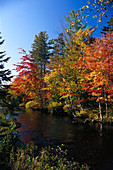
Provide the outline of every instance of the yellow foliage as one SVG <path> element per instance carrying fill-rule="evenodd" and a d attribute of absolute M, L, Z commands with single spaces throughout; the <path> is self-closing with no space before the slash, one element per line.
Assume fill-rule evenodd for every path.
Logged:
<path fill-rule="evenodd" d="M 38 102 L 34 101 L 31 101 L 27 102 L 25 106 L 26 108 L 27 109 L 28 109 L 35 105 L 40 104 Z"/>
<path fill-rule="evenodd" d="M 90 8 L 88 7 L 90 6 L 86 5 L 87 8 Z"/>

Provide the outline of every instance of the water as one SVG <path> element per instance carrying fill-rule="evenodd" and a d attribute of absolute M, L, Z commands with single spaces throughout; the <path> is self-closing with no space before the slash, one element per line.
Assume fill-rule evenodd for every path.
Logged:
<path fill-rule="evenodd" d="M 98 127 L 93 126 L 83 125 L 77 124 L 77 125 L 72 123 L 71 119 L 68 117 L 61 117 L 52 115 L 48 115 L 39 111 L 35 111 L 29 110 L 25 112 L 23 110 L 19 115 L 17 119 L 17 121 L 21 123 L 22 124 L 21 128 L 19 128 L 21 140 L 25 143 L 27 143 L 33 140 L 36 144 L 45 146 L 46 145 L 60 145 L 62 142 L 69 149 L 70 153 L 74 158 L 77 161 L 81 163 L 86 163 L 90 165 L 91 169 L 102 170 L 112 170 L 113 168 L 113 129 L 112 127 L 108 129 L 103 127 L 103 131 L 102 136 L 99 130 L 99 125 L 95 125 Z"/>

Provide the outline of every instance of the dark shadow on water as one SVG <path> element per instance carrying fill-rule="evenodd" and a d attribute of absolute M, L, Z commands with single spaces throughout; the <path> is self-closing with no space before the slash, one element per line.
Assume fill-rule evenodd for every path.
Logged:
<path fill-rule="evenodd" d="M 86 163 L 91 166 L 91 169 L 104 170 L 112 170 L 113 168 L 113 128 L 109 129 L 105 128 L 100 125 L 93 126 L 78 124 L 72 124 L 71 119 L 68 117 L 63 117 L 51 115 L 46 114 L 39 111 L 35 111 L 29 110 L 25 112 L 23 110 L 19 115 L 17 119 L 17 121 L 21 123 L 22 124 L 21 128 L 19 128 L 20 133 L 20 137 L 23 142 L 27 143 L 34 140 L 35 144 L 44 146 L 49 145 L 59 145 L 63 143 L 68 148 L 70 156 L 71 155 L 77 161 L 82 163 Z"/>

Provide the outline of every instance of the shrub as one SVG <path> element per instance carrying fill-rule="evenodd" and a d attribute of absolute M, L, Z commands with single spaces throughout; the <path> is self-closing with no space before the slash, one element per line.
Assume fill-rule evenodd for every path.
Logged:
<path fill-rule="evenodd" d="M 63 108 L 62 110 L 62 103 L 61 102 L 57 102 L 51 101 L 48 106 L 48 110 L 52 113 L 57 113 L 62 112 Z"/>
<path fill-rule="evenodd" d="M 57 148 L 45 147 L 47 148 L 42 148 L 42 150 L 38 150 L 36 146 L 33 144 L 27 144 L 25 148 L 21 149 L 23 148 L 18 149 L 16 153 L 14 153 L 13 149 L 10 155 L 10 166 L 15 170 L 25 170 L 23 169 L 30 170 L 50 170 L 69 170 L 67 169 L 74 170 L 87 170 L 90 168 L 86 165 L 82 165 L 81 167 L 78 163 L 70 161 L 66 158 L 67 153 L 66 149 L 64 152 L 61 147 L 57 146 Z"/>
<path fill-rule="evenodd" d="M 35 106 L 40 107 L 40 106 L 39 102 L 34 101 L 30 101 L 28 102 L 27 102 L 25 106 L 27 110 L 28 109 L 31 108 Z"/>
<path fill-rule="evenodd" d="M 17 140 L 17 132 L 16 134 L 15 129 L 16 125 L 11 121 L 9 121 L 4 118 L 2 118 L 0 124 L 0 167 L 7 167 L 9 163 L 10 153 L 13 147 L 16 146 L 15 144 Z"/>

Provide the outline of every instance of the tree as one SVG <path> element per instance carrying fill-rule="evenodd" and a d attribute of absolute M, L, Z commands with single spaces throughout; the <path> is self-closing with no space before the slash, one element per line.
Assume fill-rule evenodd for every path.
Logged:
<path fill-rule="evenodd" d="M 82 98 L 82 89 L 80 86 L 81 77 L 80 73 L 80 69 L 74 66 L 77 62 L 81 60 L 85 51 L 85 46 L 91 42 L 92 41 L 89 42 L 91 35 L 94 30 L 94 29 L 89 28 L 85 28 L 87 23 L 83 22 L 84 18 L 82 10 L 78 11 L 72 10 L 73 11 L 69 12 L 66 18 L 67 23 L 66 28 L 63 28 L 63 33 L 59 34 L 59 36 L 54 42 L 53 52 L 53 56 L 51 57 L 50 58 L 50 67 L 49 67 L 51 71 L 50 74 L 46 74 L 45 78 L 44 78 L 47 83 L 47 89 L 48 89 L 50 93 L 49 98 L 50 99 L 54 102 L 60 103 L 60 100 L 64 101 L 63 103 L 64 107 L 67 110 L 72 114 L 73 111 L 77 104 L 77 100 L 81 100 Z"/>
<path fill-rule="evenodd" d="M 62 65 L 66 57 L 67 56 L 71 54 L 68 54 L 68 52 L 67 45 L 68 47 L 72 45 L 73 45 L 73 37 L 75 37 L 75 35 L 78 31 L 82 29 L 82 30 L 87 31 L 87 29 L 90 30 L 87 27 L 85 30 L 85 28 L 87 24 L 87 21 L 85 24 L 83 21 L 84 19 L 83 12 L 82 10 L 78 11 L 74 10 L 71 10 L 66 17 L 66 27 L 63 27 L 63 32 L 60 33 L 58 37 L 59 38 L 52 40 L 54 41 L 53 45 L 53 49 L 52 53 L 50 57 L 50 62 L 49 67 L 51 67 L 50 69 L 54 68 L 56 65 L 56 69 L 59 63 L 60 64 Z M 90 37 L 88 36 L 84 36 L 84 41 L 88 41 Z M 91 28 L 90 29 L 91 31 Z"/>
<path fill-rule="evenodd" d="M 33 58 L 34 63 L 37 64 L 38 69 L 39 71 L 39 75 L 41 78 L 44 77 L 44 76 L 46 72 L 47 65 L 49 57 L 49 44 L 51 43 L 47 42 L 48 40 L 48 33 L 47 35 L 46 31 L 42 31 L 44 32 L 40 32 L 37 37 L 37 35 L 35 35 L 35 39 L 33 44 L 32 45 L 32 50 L 30 51 L 31 55 L 31 58 Z"/>
<path fill-rule="evenodd" d="M 88 22 L 85 23 L 83 22 L 84 18 L 83 14 L 83 10 L 82 9 L 77 11 L 75 10 L 71 10 L 71 13 L 70 11 L 66 17 L 67 27 L 65 28 L 64 29 L 66 33 L 69 37 L 73 37 L 75 33 L 79 31 L 79 29 L 84 29 L 86 27 L 87 23 Z"/>
<path fill-rule="evenodd" d="M 61 99 L 62 100 L 64 101 L 63 103 L 64 109 L 68 110 L 72 115 L 75 108 L 76 110 L 76 102 L 81 99 L 82 99 L 82 89 L 80 85 L 81 81 L 81 76 L 80 69 L 79 69 L 74 65 L 78 62 L 83 58 L 83 54 L 85 50 L 86 46 L 86 43 L 84 42 L 84 38 L 86 39 L 89 37 L 93 30 L 90 31 L 89 29 L 83 31 L 82 29 L 78 29 L 80 30 L 76 32 L 73 37 L 70 38 L 70 44 L 67 43 L 65 47 L 65 52 L 63 56 L 63 57 L 60 58 L 60 53 L 57 60 L 55 61 L 56 63 L 50 60 L 51 65 L 55 66 L 50 73 L 51 74 L 46 74 L 45 78 L 44 78 L 47 83 L 47 91 L 48 89 L 50 93 L 49 98 L 53 100 L 53 105 L 55 101 L 56 102 L 59 103 Z"/>
<path fill-rule="evenodd" d="M 97 38 L 93 44 L 89 45 L 86 47 L 86 51 L 84 54 L 82 62 L 79 62 L 78 65 L 83 68 L 83 70 L 82 74 L 84 83 L 82 81 L 81 85 L 85 91 L 86 90 L 89 94 L 90 95 L 89 99 L 94 99 L 99 103 L 99 107 L 100 119 L 102 122 L 102 114 L 101 103 L 105 103 L 106 107 L 106 116 L 107 114 L 107 107 L 108 103 L 112 103 L 113 101 L 113 45 L 112 47 L 113 39 L 113 33 L 106 33 L 106 36 L 101 37 L 101 39 Z"/>
<path fill-rule="evenodd" d="M 31 100 L 35 100 L 37 103 L 38 101 L 41 107 L 43 103 L 43 99 L 44 99 L 46 94 L 45 93 L 42 89 L 45 84 L 42 79 L 38 76 L 38 71 L 37 64 L 35 64 L 33 63 L 33 59 L 31 59 L 31 56 L 26 54 L 26 51 L 22 49 L 22 52 L 21 52 L 23 55 L 21 59 L 23 60 L 19 63 L 14 65 L 16 66 L 16 68 L 15 70 L 19 73 L 12 83 L 12 86 L 10 92 L 11 93 L 15 96 L 19 96 L 22 95 L 23 97 L 22 101 L 23 100 L 25 102 Z"/>
<path fill-rule="evenodd" d="M 107 31 L 108 32 L 112 32 L 113 30 L 113 16 L 109 19 L 108 24 L 108 26 L 104 26 L 104 28 L 103 28 L 101 33 L 105 35 Z"/>
<path fill-rule="evenodd" d="M 11 71 L 9 69 L 5 69 L 4 64 L 8 62 L 7 61 L 11 58 L 9 57 L 7 57 L 5 58 L 6 53 L 5 55 L 5 51 L 0 51 L 0 100 L 5 101 L 5 97 L 7 94 L 7 92 L 9 85 L 6 83 L 10 82 L 10 81 L 13 76 L 11 76 Z M 0 37 L 1 42 L 0 40 L 0 47 L 4 42 L 4 40 L 1 40 L 2 37 Z"/>
<path fill-rule="evenodd" d="M 72 39 L 72 37 L 74 37 L 77 32 L 81 29 L 84 30 L 91 29 L 93 28 L 89 28 L 87 27 L 86 29 L 87 21 L 86 22 L 85 17 L 87 16 L 83 15 L 84 10 L 83 12 L 83 8 L 81 8 L 81 9 L 77 11 L 75 10 L 71 10 L 66 17 L 66 27 L 63 27 L 65 40 L 67 44 L 70 44 Z M 85 39 L 84 40 L 85 42 Z"/>
<path fill-rule="evenodd" d="M 50 55 L 50 61 L 48 66 L 49 68 L 49 70 L 53 70 L 53 69 L 58 67 L 58 64 L 62 64 L 61 65 L 63 64 L 63 60 L 65 59 L 65 46 L 66 46 L 64 37 L 63 33 L 60 33 L 58 37 L 57 38 L 53 40 L 53 44 L 52 53 Z"/>

